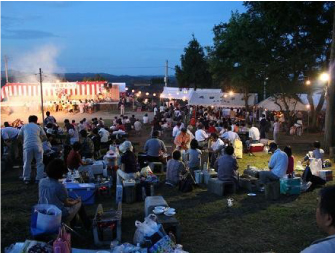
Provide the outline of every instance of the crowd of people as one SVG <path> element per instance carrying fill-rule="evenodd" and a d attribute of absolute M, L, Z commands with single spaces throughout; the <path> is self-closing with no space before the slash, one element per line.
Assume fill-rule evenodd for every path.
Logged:
<path fill-rule="evenodd" d="M 261 185 L 266 185 L 269 181 L 278 180 L 286 175 L 293 176 L 294 160 L 291 147 L 287 145 L 282 151 L 277 144 L 280 139 L 281 123 L 281 116 L 271 113 L 255 115 L 243 109 L 224 109 L 212 107 L 194 107 L 169 104 L 154 108 L 154 116 L 151 121 L 146 113 L 141 120 L 134 115 L 130 117 L 123 115 L 114 117 L 110 125 L 106 124 L 102 118 L 94 118 L 89 121 L 85 118 L 78 123 L 73 120 L 65 119 L 63 128 L 59 127 L 57 120 L 47 111 L 43 126 L 38 124 L 38 118 L 33 115 L 29 116 L 28 122 L 19 129 L 12 127 L 6 122 L 1 132 L 2 141 L 6 144 L 13 159 L 21 158 L 18 142 L 22 142 L 23 179 L 24 183 L 29 184 L 33 181 L 31 177 L 31 165 L 34 159 L 37 171 L 34 182 L 39 184 L 40 199 L 45 198 L 61 208 L 65 220 L 71 221 L 76 213 L 80 213 L 81 218 L 85 220 L 86 215 L 80 200 L 69 200 L 65 188 L 57 182 L 67 171 L 77 170 L 84 162 L 85 158 L 102 159 L 102 150 L 108 151 L 111 145 L 117 145 L 121 155 L 120 164 L 116 174 L 118 185 L 123 180 L 134 179 L 138 177 L 142 167 L 151 162 L 159 162 L 166 166 L 166 184 L 174 187 L 180 185 L 183 179 L 194 184 L 194 174 L 196 170 L 213 168 L 217 171 L 218 179 L 227 182 L 232 182 L 238 187 L 239 176 L 238 172 L 237 151 L 240 144 L 244 151 L 250 153 L 250 147 L 254 144 L 260 143 L 262 139 L 270 139 L 271 133 L 275 140 L 269 146 L 269 151 L 272 155 L 268 164 L 269 170 L 261 171 L 258 175 Z M 151 128 L 150 136 L 144 144 L 142 150 L 138 150 L 137 155 L 128 134 L 132 132 L 139 134 L 142 130 L 142 126 L 150 124 Z M 319 210 L 319 217 L 328 212 L 328 222 L 323 222 L 329 226 L 330 235 L 334 235 L 334 206 L 325 205 L 321 200 Z M 319 143 L 315 142 L 312 157 L 323 159 L 323 152 Z M 173 142 L 173 151 L 169 154 L 165 141 Z M 326 199 L 330 193 L 325 191 L 321 194 Z M 64 136 L 66 140 L 59 142 L 59 136 Z M 94 180 L 94 175 L 90 175 L 90 179 Z M 335 238 L 331 236 L 330 243 Z"/>

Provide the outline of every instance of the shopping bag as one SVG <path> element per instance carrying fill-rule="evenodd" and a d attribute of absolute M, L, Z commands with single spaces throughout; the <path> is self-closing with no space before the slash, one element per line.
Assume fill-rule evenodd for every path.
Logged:
<path fill-rule="evenodd" d="M 311 171 L 314 176 L 319 176 L 319 171 L 322 170 L 322 160 L 320 159 L 312 159 L 311 164 L 310 162 L 310 167 Z"/>
<path fill-rule="evenodd" d="M 238 140 L 237 138 L 234 142 L 234 152 L 237 159 L 242 159 L 243 153 L 243 146 L 242 141 Z"/>
<path fill-rule="evenodd" d="M 53 252 L 56 253 L 69 253 L 72 251 L 71 248 L 71 234 L 66 232 L 66 230 L 64 226 L 63 225 L 60 229 L 59 227 L 59 233 L 56 240 L 54 241 L 53 246 Z"/>
<path fill-rule="evenodd" d="M 174 249 L 175 248 L 175 244 L 168 235 L 166 235 L 157 242 L 150 248 L 149 248 L 148 252 L 151 253 L 171 253 L 175 252 Z"/>
<path fill-rule="evenodd" d="M 44 234 L 48 234 L 57 233 L 58 230 L 61 225 L 62 212 L 59 208 L 54 205 L 48 204 L 38 204 L 33 207 L 32 213 L 31 224 L 31 232 L 35 237 L 35 235 Z"/>

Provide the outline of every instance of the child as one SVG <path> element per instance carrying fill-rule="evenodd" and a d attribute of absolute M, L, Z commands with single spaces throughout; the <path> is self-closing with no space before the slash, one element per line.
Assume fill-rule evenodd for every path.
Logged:
<path fill-rule="evenodd" d="M 294 165 L 294 156 L 292 156 L 292 150 L 290 146 L 286 146 L 284 149 L 284 152 L 287 154 L 288 158 L 288 165 L 287 169 L 286 174 L 288 174 L 288 175 L 293 177 Z"/>
<path fill-rule="evenodd" d="M 196 170 L 200 170 L 201 160 L 201 156 L 202 152 L 198 149 L 198 144 L 197 140 L 193 139 L 190 144 L 190 148 L 187 152 L 188 158 L 188 166 L 193 176 L 194 176 L 194 171 Z"/>

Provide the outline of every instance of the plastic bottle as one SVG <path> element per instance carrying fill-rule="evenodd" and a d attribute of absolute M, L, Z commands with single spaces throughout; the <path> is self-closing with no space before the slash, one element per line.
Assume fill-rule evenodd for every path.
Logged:
<path fill-rule="evenodd" d="M 151 183 L 150 188 L 150 196 L 154 196 L 154 187 Z"/>

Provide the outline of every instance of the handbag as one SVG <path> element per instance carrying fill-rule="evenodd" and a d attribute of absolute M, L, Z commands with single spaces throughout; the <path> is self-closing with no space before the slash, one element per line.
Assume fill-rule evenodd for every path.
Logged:
<path fill-rule="evenodd" d="M 67 232 L 64 226 L 63 225 L 60 229 L 59 227 L 59 233 L 56 240 L 53 243 L 53 252 L 56 253 L 70 253 L 72 252 L 71 247 L 71 234 Z"/>

